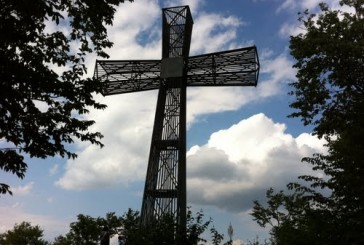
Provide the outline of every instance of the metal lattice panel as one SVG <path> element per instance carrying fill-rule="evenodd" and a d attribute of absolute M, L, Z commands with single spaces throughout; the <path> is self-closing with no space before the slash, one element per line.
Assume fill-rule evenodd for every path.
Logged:
<path fill-rule="evenodd" d="M 233 50 L 190 57 L 187 69 L 187 86 L 256 86 L 258 78 L 259 64 L 256 47 L 251 47 Z"/>
<path fill-rule="evenodd" d="M 192 28 L 193 23 L 191 14 L 190 9 L 185 6 L 177 7 L 163 9 L 163 51 L 162 58 L 171 57 L 179 57 L 181 56 L 187 58 L 189 53 L 190 44 Z"/>
<path fill-rule="evenodd" d="M 187 86 L 256 86 L 258 80 L 259 70 L 259 63 L 256 46 L 238 49 L 229 51 L 212 53 L 198 56 L 191 56 L 185 69 L 187 72 Z M 95 76 L 105 83 L 104 95 L 108 95 L 125 93 L 158 89 L 162 80 L 160 75 L 161 65 L 161 60 L 154 60 L 144 61 L 137 60 L 133 61 L 96 61 Z"/>
<path fill-rule="evenodd" d="M 157 112 L 155 125 L 159 125 L 159 127 L 154 129 L 152 141 L 150 157 L 147 174 L 142 212 L 142 222 L 146 224 L 164 217 L 166 215 L 170 215 L 177 220 L 178 214 L 178 200 L 180 187 L 179 178 L 179 165 L 184 155 L 179 153 L 185 149 L 183 146 L 185 131 L 181 132 L 181 100 L 184 101 L 186 96 L 181 94 L 182 90 L 182 79 L 175 79 L 178 81 L 167 81 L 169 87 L 163 86 L 159 94 L 158 105 L 164 105 L 162 116 Z M 159 106 L 161 113 L 162 111 L 161 106 Z"/>
<path fill-rule="evenodd" d="M 105 83 L 103 95 L 108 95 L 125 93 L 158 89 L 161 81 L 160 74 L 161 60 L 145 60 L 123 61 L 113 60 L 115 61 L 100 61 L 96 61 L 95 76 L 99 79 Z"/>

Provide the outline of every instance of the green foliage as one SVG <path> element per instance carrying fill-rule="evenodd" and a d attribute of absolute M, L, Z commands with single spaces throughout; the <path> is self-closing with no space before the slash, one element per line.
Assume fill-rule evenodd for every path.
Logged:
<path fill-rule="evenodd" d="M 306 11 L 299 17 L 307 31 L 291 38 L 290 44 L 291 54 L 297 61 L 294 67 L 298 69 L 297 75 L 297 81 L 291 84 L 294 90 L 290 93 L 295 97 L 295 101 L 290 105 L 297 111 L 291 114 L 292 117 L 300 117 L 305 125 L 311 124 L 315 126 L 314 131 L 320 138 L 325 135 L 340 134 L 349 126 L 355 125 L 357 117 L 362 116 L 364 85 L 363 81 L 364 73 L 363 51 L 364 41 L 364 20 L 363 15 L 364 9 L 362 0 L 347 0 L 340 3 L 354 8 L 355 13 L 350 13 L 337 10 L 330 10 L 326 4 L 320 4 L 322 12 L 319 16 L 311 15 Z"/>
<path fill-rule="evenodd" d="M 131 241 L 135 241 L 135 244 L 142 244 L 143 238 L 143 234 L 140 234 L 140 225 L 139 227 L 140 221 L 140 216 L 138 211 L 135 211 L 131 209 L 128 209 L 128 211 L 122 215 L 121 219 L 122 235 L 124 235 L 127 239 Z"/>
<path fill-rule="evenodd" d="M 104 109 L 105 105 L 99 103 L 93 98 L 93 94 L 102 92 L 101 83 L 91 78 L 86 78 L 85 56 L 93 52 L 102 57 L 109 57 L 103 50 L 112 46 L 107 37 L 106 25 L 112 24 L 116 6 L 125 0 L 109 0 L 105 1 L 89 0 L 38 0 L 26 1 L 0 0 L 0 34 L 0 99 L 0 138 L 7 143 L 1 145 L 0 152 L 0 169 L 13 174 L 22 179 L 25 175 L 27 165 L 24 161 L 24 154 L 31 157 L 42 158 L 58 155 L 62 157 L 75 158 L 77 155 L 66 148 L 67 145 L 73 143 L 76 139 L 98 145 L 103 146 L 100 140 L 103 136 L 98 132 L 89 132 L 89 128 L 93 125 L 95 121 L 83 119 L 80 115 L 88 113 L 90 108 Z M 8 184 L 0 183 L 0 194 L 11 193 Z M 67 27 L 69 32 L 60 30 Z"/>
<path fill-rule="evenodd" d="M 316 195 L 320 196 L 320 194 L 316 192 L 312 193 L 313 192 L 309 189 L 296 184 L 289 184 L 288 187 L 293 193 L 286 194 L 282 191 L 275 193 L 272 188 L 268 190 L 266 196 L 268 200 L 266 206 L 261 205 L 259 202 L 255 201 L 252 215 L 258 224 L 263 227 L 272 227 L 270 232 L 272 236 L 271 244 L 277 244 L 281 245 L 290 244 L 329 244 L 332 242 L 338 241 L 334 234 L 327 233 L 335 228 L 330 222 L 334 219 L 330 210 L 316 205 L 321 204 L 316 199 Z"/>
<path fill-rule="evenodd" d="M 129 245 L 139 245 L 174 244 L 175 233 L 176 227 L 173 218 L 169 216 L 163 218 L 149 226 L 140 228 L 140 216 L 139 212 L 130 209 L 120 217 L 115 215 L 115 213 L 108 213 L 105 218 L 94 218 L 90 216 L 80 214 L 77 218 L 77 221 L 70 224 L 70 230 L 67 234 L 59 236 L 55 239 L 53 245 L 80 245 L 84 244 L 93 245 L 99 245 L 103 227 L 107 226 L 109 229 L 109 233 L 110 237 L 120 235 L 126 237 L 127 241 Z M 212 219 L 206 220 L 204 218 L 203 211 L 197 212 L 194 217 L 189 209 L 188 211 L 187 220 L 187 235 L 186 244 L 205 244 L 206 240 L 202 239 L 201 236 L 207 229 Z M 214 235 L 219 233 L 215 230 Z"/>
<path fill-rule="evenodd" d="M 5 245 L 18 245 L 22 244 L 41 245 L 48 245 L 49 243 L 42 239 L 43 235 L 43 231 L 38 225 L 33 227 L 30 223 L 26 222 L 22 222 L 21 224 L 16 224 L 13 229 L 14 230 L 9 230 L 4 233 L 0 235 L 0 244 Z"/>
<path fill-rule="evenodd" d="M 251 241 L 249 240 L 247 243 L 247 245 L 275 245 L 274 241 L 271 238 L 269 241 L 265 240 L 264 241 L 262 244 L 259 240 L 259 237 L 256 237 L 255 239 Z"/>
<path fill-rule="evenodd" d="M 39 226 L 31 226 L 29 222 L 24 222 L 19 225 L 15 225 L 14 229 L 0 235 L 0 245 L 30 244 L 39 245 L 99 245 L 105 230 L 108 230 L 107 235 L 111 238 L 114 236 L 125 236 L 128 245 L 148 245 L 171 244 L 175 244 L 175 235 L 176 228 L 174 219 L 170 216 L 166 216 L 148 227 L 140 227 L 140 212 L 130 209 L 120 217 L 113 212 L 107 213 L 105 217 L 94 218 L 88 215 L 79 214 L 76 221 L 71 223 L 69 232 L 64 235 L 57 236 L 51 244 L 42 239 L 43 233 Z M 187 219 L 187 235 L 185 245 L 207 244 L 207 241 L 201 237 L 205 231 L 207 231 L 212 222 L 211 218 L 206 221 L 202 210 L 193 215 L 191 210 L 188 208 Z M 224 236 L 213 227 L 210 230 L 213 244 L 217 245 L 222 243 Z M 224 243 L 224 245 L 231 244 L 231 241 Z"/>
<path fill-rule="evenodd" d="M 294 117 L 300 117 L 305 125 L 310 124 L 314 126 L 313 133 L 320 137 L 326 137 L 328 154 L 315 154 L 311 157 L 304 157 L 303 162 L 311 164 L 314 170 L 325 174 L 315 176 L 307 175 L 298 177 L 303 183 L 291 183 L 287 186 L 289 191 L 275 193 L 272 189 L 267 192 L 267 205 L 263 206 L 259 202 L 255 202 L 252 215 L 259 225 L 272 227 L 271 232 L 274 244 L 364 244 L 364 187 L 361 182 L 364 177 L 364 142 L 364 81 L 364 2 L 360 0 L 342 0 L 341 4 L 352 8 L 353 12 L 344 12 L 340 10 L 332 10 L 324 3 L 320 4 L 321 12 L 318 16 L 312 15 L 307 11 L 300 16 L 300 20 L 306 29 L 305 33 L 292 37 L 290 44 L 291 54 L 297 61 L 294 67 L 298 69 L 297 76 L 297 81 L 291 84 L 293 89 L 291 95 L 295 96 L 295 100 L 291 105 L 296 111 L 289 116 Z"/>
<path fill-rule="evenodd" d="M 117 234 L 117 230 L 121 227 L 123 223 L 121 218 L 117 216 L 113 213 L 107 213 L 105 218 L 100 217 L 96 218 L 87 215 L 79 214 L 77 217 L 77 221 L 70 224 L 70 230 L 67 234 L 56 237 L 55 241 L 52 245 L 99 245 L 102 234 L 105 227 L 107 227 L 108 233 L 107 235 L 111 237 Z"/>
<path fill-rule="evenodd" d="M 145 227 L 140 228 L 139 223 L 140 216 L 138 212 L 132 211 L 130 208 L 127 213 L 122 216 L 122 221 L 123 233 L 127 238 L 128 243 L 134 245 L 170 244 L 174 244 L 175 236 L 177 228 L 173 217 L 169 216 L 163 217 L 159 220 L 152 224 Z M 202 211 L 197 212 L 195 216 L 193 216 L 192 211 L 188 208 L 187 217 L 187 227 L 186 231 L 187 235 L 186 240 L 186 244 L 190 244 L 192 245 L 205 243 L 207 241 L 201 237 L 202 233 L 206 231 L 211 222 L 211 219 L 207 220 L 204 219 L 204 215 Z"/>
<path fill-rule="evenodd" d="M 200 236 L 207 230 L 212 221 L 211 218 L 207 220 L 204 220 L 204 214 L 202 210 L 201 209 L 198 213 L 197 211 L 194 217 L 192 213 L 192 212 L 189 208 L 187 211 L 187 240 L 188 244 L 196 244 L 200 242 L 205 242 L 207 241 Z"/>
<path fill-rule="evenodd" d="M 221 244 L 222 240 L 223 242 L 224 236 L 224 235 L 218 232 L 215 228 L 216 227 L 212 227 L 210 230 L 212 237 L 212 243 L 213 245 L 217 245 Z"/>

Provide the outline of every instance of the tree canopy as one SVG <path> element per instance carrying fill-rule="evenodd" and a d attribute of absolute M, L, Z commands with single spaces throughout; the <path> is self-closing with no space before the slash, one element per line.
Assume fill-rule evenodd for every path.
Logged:
<path fill-rule="evenodd" d="M 363 141 L 364 133 L 364 0 L 344 0 L 339 3 L 344 7 L 340 10 L 333 10 L 325 3 L 320 4 L 321 13 L 315 16 L 307 11 L 300 14 L 299 20 L 303 24 L 305 31 L 301 34 L 291 37 L 290 44 L 291 53 L 296 61 L 294 66 L 297 70 L 297 80 L 291 84 L 294 101 L 291 106 L 295 111 L 289 116 L 301 118 L 304 125 L 314 125 L 313 133 L 327 140 L 328 154 L 319 153 L 304 158 L 303 162 L 312 165 L 313 170 L 319 171 L 325 175 L 305 176 L 299 176 L 303 183 L 289 183 L 287 192 L 268 190 L 267 195 L 268 201 L 266 206 L 255 201 L 254 209 L 252 214 L 260 226 L 272 225 L 271 233 L 275 244 L 364 244 L 364 188 L 361 182 L 364 177 L 364 145 Z"/>
<path fill-rule="evenodd" d="M 0 243 L 6 245 L 30 244 L 41 245 L 99 245 L 102 239 L 106 236 L 107 240 L 115 236 L 121 236 L 126 238 L 127 244 L 134 245 L 174 244 L 174 221 L 169 217 L 165 217 L 157 221 L 151 226 L 140 228 L 140 217 L 139 212 L 130 209 L 121 216 L 117 216 L 114 212 L 107 213 L 105 217 L 99 217 L 95 218 L 89 215 L 79 214 L 76 221 L 71 223 L 69 232 L 63 235 L 60 235 L 52 241 L 45 241 L 43 238 L 43 230 L 38 226 L 33 226 L 27 222 L 23 222 L 19 225 L 15 225 L 13 229 L 0 234 Z M 202 210 L 194 214 L 188 208 L 187 221 L 187 234 L 186 245 L 207 244 L 207 240 L 203 238 L 203 233 L 207 231 L 212 224 L 212 219 L 205 219 L 204 214 Z M 210 229 L 212 244 L 216 245 L 223 244 L 224 235 L 218 232 L 213 225 Z M 232 241 L 226 241 L 224 245 L 232 244 Z M 259 241 L 247 243 L 259 245 Z"/>
<path fill-rule="evenodd" d="M 300 117 L 305 125 L 310 124 L 315 125 L 314 133 L 321 137 L 325 135 L 339 135 L 348 128 L 357 125 L 357 119 L 363 118 L 364 72 L 364 32 L 364 4 L 362 0 L 342 0 L 341 5 L 352 8 L 353 13 L 329 9 L 328 5 L 324 3 L 320 4 L 322 15 L 312 15 L 307 12 L 301 14 L 299 19 L 305 27 L 305 32 L 291 37 L 290 44 L 291 54 L 297 61 L 294 66 L 298 71 L 296 76 L 297 80 L 290 85 L 295 89 L 291 93 L 295 100 L 291 105 L 296 111 L 289 116 L 294 117 Z"/>
<path fill-rule="evenodd" d="M 101 91 L 102 87 L 99 82 L 91 78 L 86 78 L 85 56 L 93 52 L 102 57 L 109 57 L 103 50 L 112 46 L 112 42 L 108 39 L 106 26 L 112 24 L 116 7 L 125 0 L 108 0 L 104 1 L 92 0 L 22 0 L 18 1 L 6 0 L 0 0 L 0 58 L 0 169 L 13 174 L 22 179 L 25 175 L 27 165 L 24 160 L 25 155 L 30 157 L 41 158 L 58 155 L 62 157 L 75 158 L 76 154 L 66 146 L 76 140 L 87 141 L 103 147 L 100 141 L 103 135 L 99 132 L 90 132 L 89 129 L 95 121 L 86 119 L 81 116 L 88 113 L 90 108 L 102 109 L 106 106 L 96 101 L 93 96 Z M 0 194 L 11 193 L 9 186 L 5 183 L 0 183 Z"/>
<path fill-rule="evenodd" d="M 40 245 L 48 245 L 49 243 L 43 239 L 43 231 L 38 225 L 34 226 L 30 225 L 32 224 L 28 222 L 23 222 L 20 224 L 16 224 L 12 230 L 9 230 L 2 234 L 0 234 L 0 244 L 5 245 L 25 244 Z"/>
<path fill-rule="evenodd" d="M 67 234 L 56 237 L 53 245 L 99 245 L 103 235 L 108 238 L 112 236 L 117 234 L 119 228 L 123 226 L 123 218 L 118 216 L 113 212 L 106 214 L 105 218 L 103 217 L 99 217 L 95 218 L 88 215 L 79 214 L 77 217 L 77 221 L 70 223 L 70 230 Z M 108 233 L 103 233 L 104 230 Z"/>

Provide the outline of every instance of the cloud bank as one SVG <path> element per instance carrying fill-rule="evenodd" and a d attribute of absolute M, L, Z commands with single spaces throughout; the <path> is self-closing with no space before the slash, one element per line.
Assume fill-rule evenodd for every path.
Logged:
<path fill-rule="evenodd" d="M 252 207 L 252 200 L 259 199 L 265 194 L 266 189 L 273 187 L 277 189 L 283 189 L 287 183 L 296 180 L 297 176 L 305 174 L 312 174 L 310 166 L 299 163 L 303 156 L 309 156 L 313 153 L 324 151 L 323 142 L 317 138 L 305 133 L 295 138 L 285 132 L 287 126 L 276 122 L 261 113 L 242 120 L 229 128 L 213 133 L 205 145 L 192 147 L 188 153 L 188 199 L 190 203 L 216 206 L 230 211 L 243 212 Z"/>

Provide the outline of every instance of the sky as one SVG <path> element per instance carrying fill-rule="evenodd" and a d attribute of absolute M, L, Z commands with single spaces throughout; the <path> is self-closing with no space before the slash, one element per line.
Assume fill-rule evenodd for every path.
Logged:
<path fill-rule="evenodd" d="M 257 87 L 216 87 L 212 88 L 196 87 L 187 88 L 187 204 L 195 212 L 203 209 L 206 218 L 211 217 L 216 228 L 227 236 L 227 229 L 230 223 L 234 230 L 234 245 L 255 239 L 258 235 L 261 239 L 268 237 L 268 230 L 258 226 L 250 215 L 254 200 L 264 201 L 266 190 L 272 187 L 277 190 L 285 189 L 286 184 L 297 180 L 297 175 L 314 174 L 309 166 L 299 162 L 302 157 L 325 151 L 322 141 L 311 135 L 312 128 L 303 126 L 300 120 L 286 117 L 294 111 L 288 105 L 295 99 L 288 95 L 291 88 L 287 85 L 295 80 L 294 60 L 289 53 L 289 36 L 305 31 L 297 20 L 297 12 L 307 9 L 317 13 L 319 0 L 136 0 L 132 3 L 127 2 L 118 6 L 113 26 L 108 27 L 109 37 L 115 44 L 108 52 L 111 59 L 161 59 L 161 8 L 174 6 L 189 5 L 194 19 L 190 55 L 196 55 L 255 45 L 257 46 L 261 68 Z M 0 196 L 0 233 L 13 228 L 14 224 L 27 221 L 44 229 L 45 238 L 50 240 L 69 231 L 69 224 L 75 220 L 78 213 L 103 218 L 108 211 L 121 215 L 129 208 L 140 211 L 158 91 L 149 91 L 103 97 L 98 95 L 96 99 L 107 105 L 107 109 L 100 111 L 93 110 L 85 117 L 97 121 L 91 130 L 100 132 L 105 136 L 102 140 L 105 146 L 101 149 L 88 143 L 78 141 L 70 147 L 79 155 L 74 161 L 57 157 L 45 159 L 28 159 L 29 167 L 25 178 L 21 181 L 12 175 L 0 172 L 0 180 L 11 185 L 14 195 Z M 97 57 L 91 54 L 86 60 L 89 76 L 92 76 Z M 52 31 L 60 29 L 67 32 L 67 28 L 47 23 L 47 30 Z M 327 0 L 332 8 L 339 8 L 338 0 Z"/>

